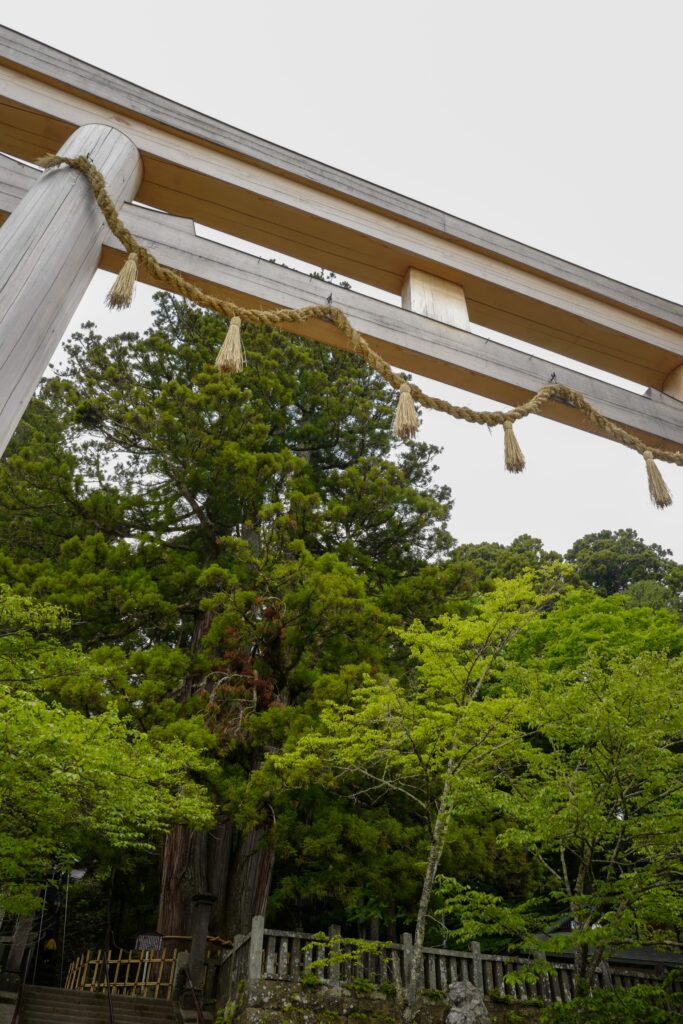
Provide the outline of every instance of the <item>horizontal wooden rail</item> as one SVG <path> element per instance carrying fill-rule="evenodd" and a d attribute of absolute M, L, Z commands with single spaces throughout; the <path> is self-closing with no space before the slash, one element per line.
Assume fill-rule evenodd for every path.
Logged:
<path fill-rule="evenodd" d="M 263 307 L 294 306 L 323 303 L 331 293 L 333 303 L 343 308 L 355 326 L 393 366 L 439 380 L 509 405 L 518 404 L 553 379 L 583 393 L 599 410 L 628 429 L 637 432 L 647 443 L 672 448 L 683 448 L 683 403 L 655 391 L 642 396 L 491 340 L 358 293 L 341 288 L 197 236 L 192 222 L 128 203 L 121 214 L 135 235 L 165 264 L 170 265 L 203 286 L 243 304 Z M 10 213 L 42 171 L 0 155 L 0 211 Z M 556 400 L 543 406 L 541 415 L 588 430 L 591 426 L 571 407 Z M 295 327 L 299 333 L 331 345 L 344 345 L 344 340 L 332 326 L 313 320 Z M 121 266 L 121 247 L 112 236 L 102 250 L 101 266 L 111 271 Z"/>
<path fill-rule="evenodd" d="M 2 149 L 28 161 L 59 146 L 76 126 L 95 121 L 112 124 L 129 135 L 144 157 L 145 175 L 138 200 L 399 294 L 411 266 L 463 286 L 472 321 L 550 349 L 650 387 L 661 389 L 667 376 L 683 361 L 683 306 L 642 292 L 260 139 L 156 95 L 7 28 L 0 28 L 0 135 Z"/>
<path fill-rule="evenodd" d="M 223 955 L 220 971 L 222 978 L 221 988 L 227 1002 L 236 999 L 241 987 L 245 984 L 249 976 L 251 935 L 238 936 L 235 937 L 233 948 Z"/>
<path fill-rule="evenodd" d="M 332 989 L 347 988 L 361 990 L 371 987 L 390 996 L 406 985 L 412 962 L 412 939 L 407 934 L 402 943 L 387 943 L 376 952 L 362 952 L 355 958 L 339 963 L 329 956 L 333 948 L 327 938 L 322 940 L 308 933 L 263 928 L 263 918 L 254 918 L 257 925 L 249 936 L 239 938 L 234 950 L 224 958 L 224 968 L 230 975 L 228 990 L 233 993 L 249 979 L 270 982 L 299 983 L 304 975 L 316 975 L 319 984 Z M 445 992 L 456 981 L 470 981 L 486 995 L 506 995 L 521 1001 L 568 1002 L 577 992 L 575 969 L 571 957 L 549 956 L 547 960 L 548 971 L 535 977 L 528 970 L 534 961 L 518 954 L 498 955 L 481 953 L 479 943 L 472 943 L 468 951 L 429 947 L 423 948 L 420 975 L 417 980 L 418 992 Z M 639 963 L 629 966 L 615 959 L 599 967 L 596 982 L 598 988 L 629 988 L 635 985 L 660 983 L 667 969 L 664 965 Z M 258 969 L 249 973 L 245 949 Z M 680 992 L 682 984 L 675 981 L 673 988 Z"/>
<path fill-rule="evenodd" d="M 227 1000 L 241 998 L 247 985 L 258 981 L 299 983 L 303 976 L 315 975 L 319 983 L 334 990 L 374 988 L 388 996 L 405 987 L 412 961 L 412 939 L 406 934 L 402 943 L 386 943 L 375 952 L 364 952 L 341 963 L 330 960 L 330 940 L 308 933 L 264 928 L 263 918 L 256 917 L 249 934 L 235 936 L 233 947 L 219 954 L 220 990 Z M 424 947 L 417 991 L 444 992 L 456 981 L 471 981 L 486 995 L 501 994 L 520 1000 L 540 999 L 546 1002 L 567 1002 L 576 994 L 575 971 L 570 957 L 548 956 L 549 973 L 526 980 L 512 979 L 513 971 L 519 975 L 532 961 L 518 954 L 498 955 L 481 953 L 478 943 L 472 943 L 469 950 Z M 106 957 L 101 950 L 85 952 L 70 964 L 65 988 L 103 993 L 106 987 L 105 973 L 108 969 L 112 994 L 167 999 L 172 998 L 176 967 L 176 950 L 147 951 L 131 950 L 110 951 Z M 627 965 L 616 958 L 600 967 L 597 978 L 597 987 L 622 988 L 661 982 L 668 965 L 642 962 Z M 676 980 L 672 989 L 680 992 L 683 984 Z M 339 928 L 330 931 L 340 936 Z"/>

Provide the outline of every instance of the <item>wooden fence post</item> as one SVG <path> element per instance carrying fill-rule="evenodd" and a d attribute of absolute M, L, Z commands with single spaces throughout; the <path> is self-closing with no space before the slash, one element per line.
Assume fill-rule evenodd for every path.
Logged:
<path fill-rule="evenodd" d="M 470 950 L 472 954 L 473 982 L 479 991 L 484 995 L 484 990 L 483 967 L 481 957 L 481 951 L 480 942 L 470 942 Z"/>
<path fill-rule="evenodd" d="M 404 976 L 402 980 L 405 990 L 409 989 L 412 968 L 413 938 L 412 933 L 406 932 L 401 934 L 401 943 L 403 947 L 403 970 Z"/>
<path fill-rule="evenodd" d="M 265 921 L 265 917 L 261 915 L 257 915 L 252 918 L 252 924 L 250 938 L 248 966 L 248 980 L 252 981 L 260 979 L 262 975 L 262 963 L 264 939 Z"/>
<path fill-rule="evenodd" d="M 544 974 L 539 979 L 539 984 L 542 999 L 547 1003 L 551 1003 L 553 1000 L 549 974 Z M 536 951 L 533 955 L 536 961 L 547 962 L 546 958 L 543 953 Z"/>
<path fill-rule="evenodd" d="M 331 925 L 329 929 L 330 944 L 329 949 L 330 955 L 341 952 L 341 943 L 332 941 L 341 938 L 341 927 L 338 925 Z M 331 963 L 329 969 L 329 980 L 331 989 L 337 991 L 341 988 L 340 977 L 340 963 Z"/>
<path fill-rule="evenodd" d="M 82 172 L 64 166 L 44 172 L 30 189 L 0 230 L 0 455 L 2 454 L 99 264 L 102 245 L 109 231 Z M 104 124 L 79 126 L 58 152 L 71 157 L 87 154 L 105 177 L 109 194 L 117 207 L 135 196 L 142 177 L 142 162 L 135 146 L 120 130 Z"/>
<path fill-rule="evenodd" d="M 607 960 L 603 960 L 599 970 L 602 977 L 602 984 L 604 988 L 612 988 L 613 986 L 610 965 Z"/>
<path fill-rule="evenodd" d="M 234 936 L 232 949 L 228 955 L 227 962 L 229 963 L 226 986 L 228 999 L 232 998 L 233 986 L 233 979 L 235 978 L 236 956 L 236 951 L 242 942 L 248 936 L 239 933 Z"/>

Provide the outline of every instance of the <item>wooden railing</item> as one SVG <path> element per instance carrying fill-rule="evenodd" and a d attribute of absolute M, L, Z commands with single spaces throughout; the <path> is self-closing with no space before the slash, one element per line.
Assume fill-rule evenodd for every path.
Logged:
<path fill-rule="evenodd" d="M 311 933 L 265 929 L 264 917 L 254 917 L 250 935 L 236 935 L 233 947 L 219 957 L 217 986 L 226 1001 L 238 1001 L 248 984 L 259 981 L 299 983 L 304 975 L 314 975 L 320 984 L 334 991 L 344 987 L 373 987 L 390 995 L 406 987 L 412 965 L 412 937 L 407 932 L 400 943 L 387 943 L 376 951 L 366 951 L 339 963 L 332 954 L 339 952 L 340 929 L 334 927 L 322 942 Z M 534 961 L 515 955 L 482 954 L 478 943 L 472 943 L 467 951 L 428 947 L 423 948 L 417 987 L 418 991 L 444 992 L 456 981 L 468 980 L 487 996 L 496 993 L 523 1001 L 536 998 L 548 1002 L 568 1002 L 576 993 L 574 964 L 568 958 L 548 957 L 548 971 L 534 977 L 528 972 Z M 65 988 L 104 993 L 108 976 L 112 994 L 167 999 L 172 998 L 176 967 L 176 951 L 111 951 L 106 959 L 101 951 L 87 951 L 70 965 Z M 660 983 L 666 968 L 644 963 L 631 966 L 615 960 L 599 969 L 596 982 L 600 988 L 629 988 L 634 985 Z M 510 975 L 526 973 L 526 980 L 511 979 Z M 679 981 L 674 987 L 679 992 L 683 987 Z"/>
<path fill-rule="evenodd" d="M 255 917 L 250 936 L 237 936 L 235 947 L 225 956 L 221 972 L 226 971 L 221 987 L 229 999 L 235 999 L 241 984 L 260 980 L 298 983 L 304 974 L 314 974 L 321 984 L 333 989 L 354 984 L 363 979 L 388 993 L 406 986 L 412 962 L 412 937 L 405 933 L 401 943 L 388 943 L 380 953 L 364 952 L 351 961 L 314 966 L 316 961 L 329 960 L 331 951 L 340 948 L 329 941 L 317 941 L 314 934 L 266 929 L 263 917 Z M 540 999 L 546 1002 L 568 1002 L 576 993 L 574 964 L 568 958 L 547 957 L 548 971 L 533 978 L 528 971 L 534 962 L 518 955 L 495 955 L 481 953 L 479 943 L 472 943 L 467 951 L 428 947 L 423 948 L 420 973 L 417 982 L 418 991 L 445 991 L 456 981 L 469 980 L 486 995 L 497 993 L 521 1000 Z M 659 965 L 639 964 L 633 967 L 613 960 L 599 969 L 596 981 L 600 988 L 629 988 L 634 985 L 659 983 L 667 970 Z M 510 974 L 527 971 L 527 980 L 510 980 Z M 339 934 L 339 929 L 330 929 L 331 935 Z"/>
<path fill-rule="evenodd" d="M 254 924 L 252 924 L 252 934 L 244 936 L 237 935 L 232 949 L 223 955 L 223 961 L 220 969 L 221 979 L 221 987 L 227 1001 L 236 1000 L 249 977 L 249 961 L 252 935 L 258 934 L 258 926 L 254 932 Z"/>
<path fill-rule="evenodd" d="M 170 999 L 172 995 L 176 964 L 176 950 L 109 950 L 105 957 L 102 950 L 92 951 L 88 950 L 70 964 L 65 985 L 66 989 L 96 992 L 107 992 L 107 977 L 112 995 L 136 996 L 143 998 Z"/>

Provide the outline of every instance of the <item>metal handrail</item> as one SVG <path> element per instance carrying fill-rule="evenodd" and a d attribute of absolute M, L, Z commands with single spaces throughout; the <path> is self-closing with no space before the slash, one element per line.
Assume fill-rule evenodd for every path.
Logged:
<path fill-rule="evenodd" d="M 191 992 L 196 1014 L 197 1014 L 197 1024 L 203 1024 L 204 1018 L 204 1013 L 202 1004 L 199 999 L 198 992 L 202 993 L 201 989 L 196 989 L 191 979 L 188 977 L 187 987 L 189 988 Z"/>
<path fill-rule="evenodd" d="M 204 1008 L 200 999 L 200 995 L 203 995 L 203 991 L 200 987 L 196 989 L 192 979 L 187 974 L 187 978 L 183 992 L 189 991 L 193 997 L 193 1001 L 195 1005 L 195 1012 L 197 1015 L 197 1024 L 203 1024 L 204 1020 Z M 180 998 L 182 998 L 182 994 L 181 992 Z"/>
<path fill-rule="evenodd" d="M 105 975 L 105 982 L 108 1004 L 108 1008 L 109 1024 L 115 1024 L 114 1017 L 114 1013 L 111 988 L 111 984 L 109 976 L 109 971 L 108 952 L 105 947 L 102 951 L 102 966 L 104 967 Z"/>

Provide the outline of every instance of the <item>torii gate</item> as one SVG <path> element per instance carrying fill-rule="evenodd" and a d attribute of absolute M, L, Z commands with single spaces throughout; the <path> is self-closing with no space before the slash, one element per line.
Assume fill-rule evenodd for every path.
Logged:
<path fill-rule="evenodd" d="M 329 297 L 390 364 L 514 406 L 554 379 L 582 393 L 595 408 L 649 444 L 672 450 L 683 448 L 683 307 L 576 266 L 248 134 L 129 83 L 9 29 L 0 27 L 0 152 L 0 233 L 0 451 L 1 455 L 97 267 L 117 271 L 123 263 L 121 245 L 110 234 L 82 176 L 71 168 L 48 174 L 25 164 L 52 150 L 71 156 L 87 153 L 106 177 L 108 189 L 134 234 L 158 259 L 207 289 L 240 303 L 264 308 L 321 304 Z M 195 235 L 194 221 L 402 296 L 402 308 L 325 283 Z M 643 385 L 645 394 L 637 394 L 482 337 L 470 329 L 470 320 Z M 586 429 L 592 428 L 570 405 L 554 399 L 544 406 L 540 414 Z M 344 344 L 337 331 L 317 319 L 296 327 L 300 333 L 332 345 Z"/>

